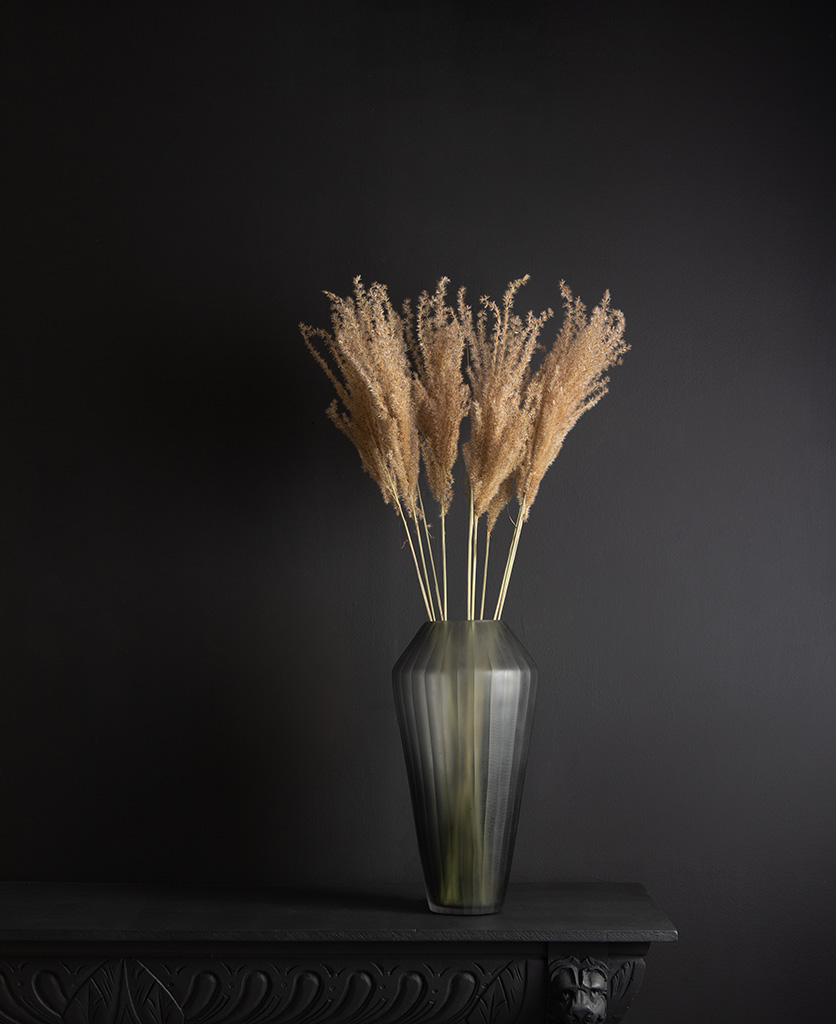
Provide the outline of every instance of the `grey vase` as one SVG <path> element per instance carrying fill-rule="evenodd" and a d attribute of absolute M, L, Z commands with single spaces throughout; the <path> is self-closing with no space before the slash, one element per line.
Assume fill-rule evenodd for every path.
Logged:
<path fill-rule="evenodd" d="M 394 691 L 429 908 L 437 913 L 488 914 L 502 909 L 512 859 L 532 725 L 538 672 L 525 648 L 501 620 L 425 622 L 396 664 L 393 673 Z"/>

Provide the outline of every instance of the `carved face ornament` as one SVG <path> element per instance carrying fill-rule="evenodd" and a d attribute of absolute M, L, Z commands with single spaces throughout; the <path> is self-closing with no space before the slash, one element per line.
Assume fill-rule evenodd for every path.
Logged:
<path fill-rule="evenodd" d="M 607 979 L 608 970 L 605 964 L 592 959 L 580 960 L 568 958 L 562 961 L 551 976 L 554 1018 L 560 1024 L 603 1024 L 607 1015 L 608 984 Z"/>

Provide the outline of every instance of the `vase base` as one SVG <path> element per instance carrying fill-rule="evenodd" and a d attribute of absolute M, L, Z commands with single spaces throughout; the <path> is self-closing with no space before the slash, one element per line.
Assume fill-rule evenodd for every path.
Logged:
<path fill-rule="evenodd" d="M 438 905 L 428 898 L 427 901 L 429 909 L 434 913 L 449 915 L 466 916 L 488 915 L 501 912 L 502 904 L 500 903 L 483 906 L 450 906 Z"/>

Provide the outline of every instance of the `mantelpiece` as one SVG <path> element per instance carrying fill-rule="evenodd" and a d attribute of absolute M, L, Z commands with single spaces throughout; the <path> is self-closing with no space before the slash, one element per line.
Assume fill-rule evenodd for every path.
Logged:
<path fill-rule="evenodd" d="M 676 930 L 639 884 L 512 885 L 502 913 L 479 918 L 430 914 L 419 890 L 384 886 L 376 891 L 294 891 L 232 887 L 0 883 L 0 1019 L 9 1024 L 285 1024 L 511 1024 L 621 1021 L 639 988 L 650 943 L 677 939 Z"/>

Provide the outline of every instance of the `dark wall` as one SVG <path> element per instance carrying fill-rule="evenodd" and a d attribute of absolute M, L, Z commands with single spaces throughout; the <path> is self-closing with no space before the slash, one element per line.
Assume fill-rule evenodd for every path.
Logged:
<path fill-rule="evenodd" d="M 810 1020 L 824 998 L 814 978 L 834 957 L 836 602 L 834 353 L 833 18 L 809 2 L 724 8 L 592 3 L 351 3 L 22 4 L 3 15 L 3 289 L 0 562 L 0 878 L 206 880 L 299 884 L 421 883 L 388 673 L 424 615 L 396 520 L 324 414 L 330 389 L 302 347 L 297 322 L 328 324 L 326 289 L 348 294 L 354 274 L 387 283 L 398 302 L 448 276 L 475 300 L 530 272 L 521 309 L 558 305 L 561 277 L 592 305 L 607 287 L 626 314 L 632 351 L 613 373 L 611 395 L 577 426 L 547 478 L 523 536 L 505 618 L 539 661 L 543 681 L 515 862 L 516 880 L 642 880 L 681 930 L 680 943 L 655 949 L 633 1022 Z M 453 542 L 464 541 L 461 477 Z"/>

